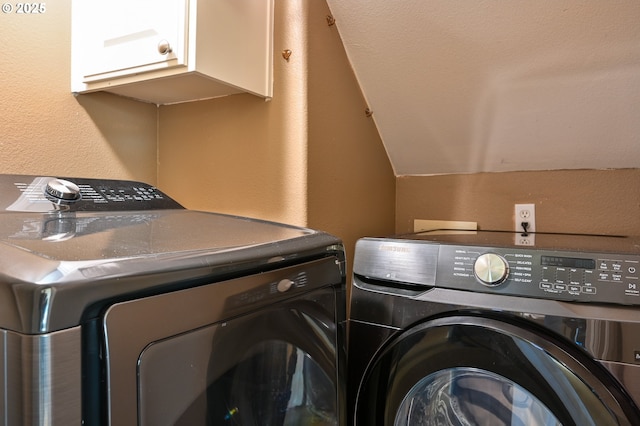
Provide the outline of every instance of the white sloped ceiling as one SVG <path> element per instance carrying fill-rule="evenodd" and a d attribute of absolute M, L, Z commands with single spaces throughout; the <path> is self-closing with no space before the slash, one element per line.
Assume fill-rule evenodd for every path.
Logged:
<path fill-rule="evenodd" d="M 589 1 L 579 0 L 327 0 L 349 57 L 374 118 L 396 175 L 413 175 L 559 169 L 640 167 L 640 0 Z"/>

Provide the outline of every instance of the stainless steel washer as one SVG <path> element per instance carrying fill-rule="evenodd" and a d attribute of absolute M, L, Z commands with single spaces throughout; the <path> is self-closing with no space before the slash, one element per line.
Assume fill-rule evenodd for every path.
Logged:
<path fill-rule="evenodd" d="M 344 421 L 345 330 L 344 251 L 340 240 L 323 232 L 253 219 L 187 210 L 152 186 L 139 182 L 39 176 L 1 175 L 0 184 L 0 366 L 0 425 L 55 425 L 262 424 L 281 425 L 311 423 L 338 425 Z"/>
<path fill-rule="evenodd" d="M 640 425 L 640 241 L 634 238 L 535 234 L 535 246 L 517 246 L 515 234 L 477 231 L 462 233 L 431 232 L 388 238 L 363 238 L 356 245 L 349 325 L 349 378 L 350 422 L 355 425 L 598 425 Z"/>

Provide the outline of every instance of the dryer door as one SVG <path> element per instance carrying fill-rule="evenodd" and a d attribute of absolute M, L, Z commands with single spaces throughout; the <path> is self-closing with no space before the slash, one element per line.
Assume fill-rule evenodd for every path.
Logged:
<path fill-rule="evenodd" d="M 289 302 L 151 344 L 141 353 L 139 361 L 139 400 L 141 425 L 270 425 L 275 426 L 313 424 L 337 426 L 339 422 L 338 345 L 335 321 L 335 297 L 332 288 L 315 291 L 303 299 Z"/>
<path fill-rule="evenodd" d="M 335 258 L 328 257 L 288 267 L 114 304 L 104 314 L 104 363 L 96 366 L 105 370 L 105 386 L 92 392 L 96 395 L 106 395 L 105 413 L 89 423 L 119 425 L 258 425 L 339 424 L 343 419 L 344 381 L 341 376 L 345 359 L 344 336 L 344 277 Z"/>
<path fill-rule="evenodd" d="M 358 393 L 355 418 L 355 425 L 391 425 L 398 426 L 421 425 L 605 425 L 640 425 L 640 414 L 630 398 L 606 370 L 578 348 L 510 317 L 465 315 L 440 318 L 425 322 L 403 333 L 380 351 L 370 366 Z"/>

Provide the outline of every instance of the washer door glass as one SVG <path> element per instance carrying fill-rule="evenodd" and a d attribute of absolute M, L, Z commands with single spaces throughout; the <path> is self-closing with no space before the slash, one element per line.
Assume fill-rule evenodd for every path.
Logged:
<path fill-rule="evenodd" d="M 469 367 L 455 367 L 434 372 L 420 380 L 409 392 L 400 405 L 395 418 L 394 426 L 427 425 L 476 425 L 481 424 L 493 425 L 552 426 L 562 424 L 545 405 L 527 390 L 510 380 L 492 372 Z"/>
<path fill-rule="evenodd" d="M 576 346 L 523 320 L 498 314 L 483 313 L 445 317 L 423 322 L 398 335 L 378 352 L 368 368 L 358 390 L 354 417 L 355 425 L 370 426 L 488 425 L 495 426 L 562 425 L 566 426 L 633 425 L 640 424 L 640 414 L 629 396 L 608 371 Z"/>

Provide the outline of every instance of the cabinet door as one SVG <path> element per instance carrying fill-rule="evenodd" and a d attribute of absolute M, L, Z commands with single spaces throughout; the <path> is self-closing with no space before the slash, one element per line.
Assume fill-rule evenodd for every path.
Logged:
<path fill-rule="evenodd" d="M 83 42 L 83 81 L 87 83 L 137 73 L 178 66 L 185 66 L 187 58 L 186 51 L 188 26 L 187 22 L 188 12 L 188 0 L 94 0 L 75 1 L 73 6 L 81 10 L 74 11 L 74 16 L 80 16 L 83 21 L 80 27 L 84 27 L 83 36 L 88 38 Z M 168 51 L 162 51 L 163 44 L 168 47 Z"/>

